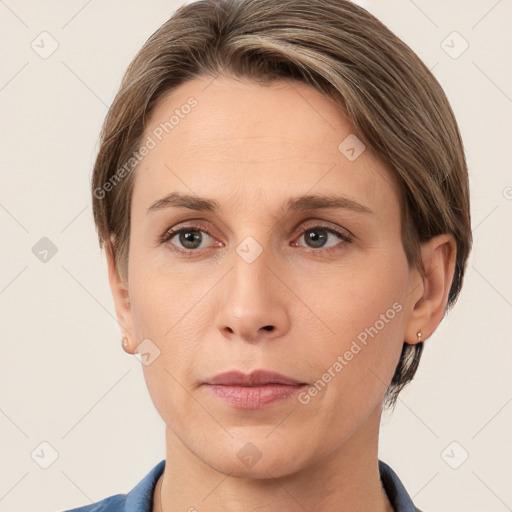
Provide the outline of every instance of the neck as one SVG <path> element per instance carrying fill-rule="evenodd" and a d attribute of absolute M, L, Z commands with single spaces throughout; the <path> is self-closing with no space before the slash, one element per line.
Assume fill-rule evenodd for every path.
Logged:
<path fill-rule="evenodd" d="M 320 512 L 338 510 L 349 512 L 368 510 L 375 512 L 394 512 L 382 486 L 378 465 L 378 437 L 381 409 L 380 405 L 370 416 L 364 425 L 346 442 L 312 464 L 298 468 L 292 473 L 275 478 L 271 477 L 273 471 L 267 471 L 268 477 L 253 478 L 234 476 L 219 471 L 193 453 L 167 428 L 166 433 L 166 465 L 155 489 L 153 512 L 199 511 L 204 512 L 238 512 L 264 509 L 269 512 L 280 512 L 284 509 L 291 512 L 309 510 Z"/>

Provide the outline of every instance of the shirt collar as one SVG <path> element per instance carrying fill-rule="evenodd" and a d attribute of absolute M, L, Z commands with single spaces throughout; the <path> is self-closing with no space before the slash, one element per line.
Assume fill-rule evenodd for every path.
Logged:
<path fill-rule="evenodd" d="M 413 503 L 413 502 L 399 478 L 392 468 L 379 459 L 379 469 L 382 483 L 395 512 L 421 512 Z"/>
<path fill-rule="evenodd" d="M 152 512 L 153 504 L 153 496 L 156 485 L 159 478 L 163 472 L 165 467 L 165 459 L 163 459 L 129 492 L 127 493 L 124 508 L 124 512 Z"/>

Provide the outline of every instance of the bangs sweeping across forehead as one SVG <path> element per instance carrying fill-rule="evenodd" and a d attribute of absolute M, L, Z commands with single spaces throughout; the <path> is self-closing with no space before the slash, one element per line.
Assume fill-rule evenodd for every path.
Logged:
<path fill-rule="evenodd" d="M 309 85 L 334 101 L 348 117 L 361 140 L 390 171 L 401 192 L 402 238 L 408 262 L 423 272 L 419 244 L 441 233 L 453 233 L 457 247 L 455 272 L 448 299 L 448 308 L 454 304 L 461 289 L 466 263 L 472 242 L 470 219 L 468 174 L 462 141 L 456 121 L 446 96 L 436 79 L 412 50 L 372 15 L 359 6 L 344 0 L 201 0 L 183 6 L 149 38 L 130 64 L 103 125 L 92 181 L 93 212 L 100 244 L 113 254 L 121 277 L 127 283 L 131 195 L 137 163 L 133 156 L 141 145 L 148 117 L 165 94 L 186 82 L 202 75 L 217 77 L 223 75 L 268 84 L 277 79 L 297 80 Z M 393 406 L 401 390 L 415 375 L 423 348 L 421 342 L 415 345 L 404 343 L 400 359 L 386 396 L 385 406 Z"/>

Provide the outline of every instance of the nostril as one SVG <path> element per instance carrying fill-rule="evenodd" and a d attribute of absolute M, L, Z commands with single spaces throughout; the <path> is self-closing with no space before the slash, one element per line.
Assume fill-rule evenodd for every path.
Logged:
<path fill-rule="evenodd" d="M 269 326 L 265 326 L 262 328 L 268 331 L 272 331 L 274 328 L 274 326 L 268 325 Z"/>

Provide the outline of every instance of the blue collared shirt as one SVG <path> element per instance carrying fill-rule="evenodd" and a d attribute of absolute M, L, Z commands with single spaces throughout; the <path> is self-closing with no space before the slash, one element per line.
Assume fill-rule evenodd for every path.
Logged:
<path fill-rule="evenodd" d="M 165 467 L 165 459 L 160 462 L 130 491 L 126 494 L 117 494 L 106 498 L 98 502 L 77 508 L 71 509 L 64 512 L 152 512 L 153 506 L 153 497 L 155 486 Z M 422 512 L 416 508 L 400 480 L 394 471 L 386 464 L 379 460 L 379 468 L 382 483 L 395 512 Z"/>

